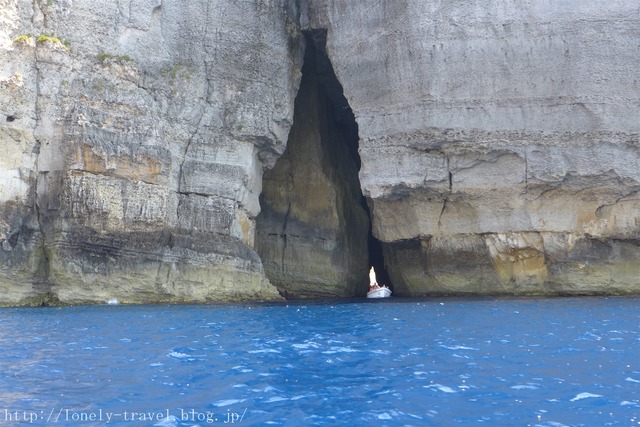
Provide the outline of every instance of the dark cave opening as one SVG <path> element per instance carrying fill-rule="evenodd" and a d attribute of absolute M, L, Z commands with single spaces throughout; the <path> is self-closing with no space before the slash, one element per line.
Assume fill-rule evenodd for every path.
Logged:
<path fill-rule="evenodd" d="M 286 148 L 272 169 L 265 171 L 260 199 L 261 211 L 256 220 L 256 249 L 261 259 L 268 278 L 286 298 L 315 298 L 364 296 L 368 289 L 368 274 L 370 266 L 375 267 L 379 284 L 391 285 L 385 268 L 382 246 L 372 233 L 371 214 L 359 182 L 360 158 L 358 125 L 326 52 L 326 30 L 309 30 L 303 32 L 306 45 L 300 87 L 295 101 L 293 121 Z"/>
<path fill-rule="evenodd" d="M 326 29 L 313 29 L 304 32 L 307 42 L 307 52 L 305 56 L 305 63 L 311 59 L 315 65 L 319 85 L 330 103 L 331 108 L 334 114 L 335 124 L 341 133 L 345 136 L 344 141 L 355 164 L 358 173 L 361 166 L 361 159 L 359 153 L 359 129 L 352 110 L 343 92 L 343 88 L 336 75 L 326 51 L 326 41 L 327 33 Z M 366 198 L 362 195 L 362 191 L 358 178 L 358 188 L 360 192 L 360 204 L 365 211 L 369 219 L 367 242 L 369 265 L 375 268 L 378 283 L 386 285 L 393 289 L 391 281 L 385 264 L 382 243 L 373 235 L 372 224 L 372 216 Z M 306 55 L 314 55 L 312 59 Z"/>

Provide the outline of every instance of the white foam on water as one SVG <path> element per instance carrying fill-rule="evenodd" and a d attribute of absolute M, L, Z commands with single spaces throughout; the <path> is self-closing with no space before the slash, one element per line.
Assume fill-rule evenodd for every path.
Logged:
<path fill-rule="evenodd" d="M 640 380 L 637 380 L 633 378 L 629 377 L 628 377 L 624 380 L 627 381 L 636 383 L 640 383 Z"/>
<path fill-rule="evenodd" d="M 459 345 L 449 346 L 444 345 L 440 345 L 440 347 L 451 350 L 471 350 L 478 351 L 479 349 L 466 346 Z"/>
<path fill-rule="evenodd" d="M 297 349 L 303 349 L 316 348 L 319 346 L 315 343 L 311 342 L 307 343 L 299 344 L 295 343 L 291 346 Z"/>
<path fill-rule="evenodd" d="M 385 412 L 386 413 L 378 414 L 377 417 L 378 419 L 385 420 L 390 420 L 392 419 L 391 415 Z"/>
<path fill-rule="evenodd" d="M 184 353 L 173 351 L 172 351 L 167 355 L 170 357 L 180 359 L 188 358 L 192 357 L 191 355 Z"/>
<path fill-rule="evenodd" d="M 576 401 L 584 399 L 591 398 L 602 397 L 602 395 L 595 394 L 587 392 L 582 392 L 575 396 L 574 398 L 570 399 L 570 401 Z"/>
<path fill-rule="evenodd" d="M 471 357 L 466 355 L 460 355 L 455 353 L 451 355 L 453 356 L 452 357 L 464 359 L 471 359 Z"/>
<path fill-rule="evenodd" d="M 335 347 L 335 346 L 330 348 L 330 350 L 322 352 L 324 354 L 345 353 L 349 353 L 358 352 L 361 350 L 357 350 L 350 347 Z"/>
<path fill-rule="evenodd" d="M 250 353 L 255 354 L 264 353 L 281 353 L 280 351 L 273 349 L 262 349 L 260 350 L 252 350 L 247 352 Z"/>
<path fill-rule="evenodd" d="M 310 395 L 301 395 L 292 397 L 290 400 L 294 401 L 302 399 L 311 397 L 315 397 L 317 395 L 313 394 L 308 394 Z"/>
<path fill-rule="evenodd" d="M 533 385 L 525 384 L 518 384 L 520 385 L 515 385 L 511 387 L 511 389 L 520 390 L 533 390 L 538 389 L 538 387 Z"/>
<path fill-rule="evenodd" d="M 289 399 L 284 397 L 278 396 L 274 396 L 265 401 L 265 403 L 271 403 L 283 401 L 289 400 Z"/>
<path fill-rule="evenodd" d="M 171 415 L 165 418 L 164 418 L 160 421 L 158 423 L 154 424 L 154 426 L 159 427 L 177 427 L 178 425 L 178 420 L 176 416 Z"/>
<path fill-rule="evenodd" d="M 216 406 L 217 407 L 221 407 L 228 406 L 243 402 L 246 400 L 244 399 L 226 399 L 224 400 L 220 400 L 212 403 L 212 405 Z"/>
<path fill-rule="evenodd" d="M 424 386 L 424 388 L 434 388 L 440 391 L 447 393 L 456 393 L 456 390 L 455 390 L 450 387 L 440 384 L 431 384 L 433 385 Z"/>

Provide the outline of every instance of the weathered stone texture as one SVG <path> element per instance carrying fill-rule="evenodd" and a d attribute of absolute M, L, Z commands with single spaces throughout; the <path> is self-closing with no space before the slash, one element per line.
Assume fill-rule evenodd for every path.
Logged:
<path fill-rule="evenodd" d="M 327 49 L 360 128 L 361 185 L 372 206 L 374 234 L 385 243 L 386 260 L 399 295 L 442 293 L 623 293 L 640 291 L 640 277 L 634 274 L 640 264 L 640 213 L 635 209 L 640 180 L 640 53 L 637 42 L 640 37 L 640 7 L 637 2 L 623 0 L 604 3 L 598 1 L 516 2 L 503 0 L 451 2 L 403 1 L 387 2 L 368 1 L 350 2 L 327 0 L 308 4 L 309 26 L 328 29 Z"/>
<path fill-rule="evenodd" d="M 254 249 L 263 175 L 285 153 L 301 72 L 304 34 L 326 34 L 326 51 L 359 127 L 360 182 L 371 212 L 373 232 L 382 242 L 396 296 L 440 293 L 579 294 L 640 292 L 640 49 L 640 5 L 635 0 L 559 0 L 554 2 L 497 0 L 434 1 L 324 0 L 194 1 L 0 0 L 0 304 L 82 303 L 116 298 L 123 302 L 194 301 L 279 297 Z M 321 281 L 331 295 L 351 295 L 364 258 L 342 256 L 361 247 L 344 218 L 361 216 L 357 194 L 341 199 L 330 192 L 351 191 L 337 185 L 344 177 L 291 164 L 289 170 L 300 168 L 308 186 L 297 188 L 301 204 L 315 209 L 291 211 L 288 227 L 297 223 L 308 238 L 295 252 L 273 243 L 270 268 L 289 271 L 288 289 Z M 263 194 L 274 201 L 273 212 L 281 216 L 288 204 L 276 186 Z M 292 184 L 285 175 L 272 177 L 284 188 Z M 345 168 L 333 158 L 335 172 Z"/>
<path fill-rule="evenodd" d="M 265 265 L 266 275 L 287 297 L 341 297 L 362 294 L 366 290 L 368 267 L 367 233 L 369 228 L 369 219 L 362 204 L 356 159 L 350 151 L 350 143 L 354 149 L 357 144 L 357 133 L 351 112 L 331 102 L 331 98 L 342 96 L 340 87 L 337 93 L 330 92 L 336 81 L 327 59 L 314 46 L 308 46 L 301 85 L 296 102 L 294 121 L 285 152 L 273 168 L 265 173 L 263 195 L 261 199 L 262 211 L 258 217 L 256 247 Z M 343 129 L 353 125 L 353 130 Z"/>
<path fill-rule="evenodd" d="M 133 2 L 0 0 L 0 203 L 3 215 L 0 220 L 0 285 L 3 291 L 0 303 L 98 302 L 117 297 L 121 302 L 204 301 L 250 298 L 280 298 L 265 277 L 260 260 L 253 250 L 255 218 L 258 213 L 262 173 L 284 151 L 300 75 L 301 60 L 296 2 L 281 0 L 253 2 L 193 2 L 142 0 Z"/>

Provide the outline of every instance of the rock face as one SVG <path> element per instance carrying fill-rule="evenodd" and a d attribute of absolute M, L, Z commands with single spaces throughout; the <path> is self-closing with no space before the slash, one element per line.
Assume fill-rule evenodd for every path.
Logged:
<path fill-rule="evenodd" d="M 0 0 L 0 304 L 85 303 L 117 299 L 122 302 L 190 302 L 280 298 L 280 293 L 297 296 L 343 296 L 357 294 L 356 283 L 367 280 L 366 217 L 359 190 L 366 196 L 374 236 L 381 242 L 395 295 L 460 294 L 587 294 L 640 292 L 640 8 L 636 0 L 564 0 L 543 3 L 502 0 L 447 2 L 414 0 L 380 1 L 307 0 L 203 1 Z M 292 127 L 307 34 L 327 38 L 321 49 L 332 63 L 348 105 L 322 82 L 322 72 L 302 86 L 297 124 Z M 342 108 L 352 110 L 357 124 L 341 130 L 334 113 Z M 359 133 L 359 157 L 343 138 L 356 127 Z"/>
<path fill-rule="evenodd" d="M 291 123 L 301 64 L 297 6 L 291 1 L 228 2 L 212 0 L 201 2 L 142 0 L 127 3 L 86 0 L 0 0 L 0 176 L 0 303 L 9 304 L 72 303 L 100 302 L 115 298 L 122 302 L 199 302 L 235 299 L 272 299 L 281 297 L 265 277 L 260 259 L 253 248 L 263 168 L 270 167 L 283 152 Z"/>
<path fill-rule="evenodd" d="M 360 127 L 361 187 L 371 206 L 374 235 L 383 242 L 385 258 L 397 295 L 452 294 L 456 293 L 557 294 L 629 293 L 640 291 L 640 142 L 640 49 L 640 9 L 636 1 L 563 1 L 543 4 L 501 0 L 454 2 L 397 1 L 389 2 L 327 0 L 309 3 L 310 26 L 328 29 L 327 51 Z"/>

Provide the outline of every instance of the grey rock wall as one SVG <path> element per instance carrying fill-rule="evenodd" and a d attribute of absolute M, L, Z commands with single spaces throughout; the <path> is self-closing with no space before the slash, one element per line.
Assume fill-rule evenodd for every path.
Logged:
<path fill-rule="evenodd" d="M 328 29 L 328 52 L 360 127 L 361 185 L 372 207 L 374 234 L 384 242 L 386 258 L 398 295 L 415 295 L 439 293 L 623 293 L 640 291 L 640 215 L 637 209 L 640 172 L 640 5 L 634 1 L 563 0 L 552 2 L 516 2 L 504 0 L 450 2 L 409 0 L 348 2 L 327 0 L 309 3 L 309 26 Z"/>
<path fill-rule="evenodd" d="M 191 302 L 279 298 L 256 251 L 256 225 L 263 178 L 285 151 L 301 76 L 304 30 L 326 30 L 326 51 L 359 127 L 360 183 L 370 209 L 374 236 L 381 240 L 396 295 L 467 293 L 546 294 L 636 293 L 640 291 L 640 138 L 640 5 L 634 0 L 483 1 L 265 0 L 248 1 L 102 0 L 0 0 L 0 304 L 83 303 L 117 299 L 122 302 Z M 332 243 L 353 252 L 361 232 L 335 226 Z M 336 271 L 358 271 L 340 256 L 326 258 L 315 283 Z M 358 273 L 332 277 L 331 295 L 351 295 L 344 277 L 355 284 Z M 289 259 L 288 272 L 309 262 Z M 347 208 L 333 212 L 340 217 L 356 212 Z M 325 191 L 345 191 L 334 182 Z M 299 280 L 290 274 L 277 285 Z"/>
<path fill-rule="evenodd" d="M 0 303 L 19 304 L 100 302 L 115 298 L 122 302 L 200 302 L 216 300 L 280 298 L 276 290 L 265 277 L 260 259 L 253 249 L 255 218 L 259 211 L 262 172 L 284 151 L 300 75 L 301 58 L 296 4 L 285 0 L 251 2 L 144 0 L 130 2 L 10 0 L 0 0 L 0 212 Z"/>

